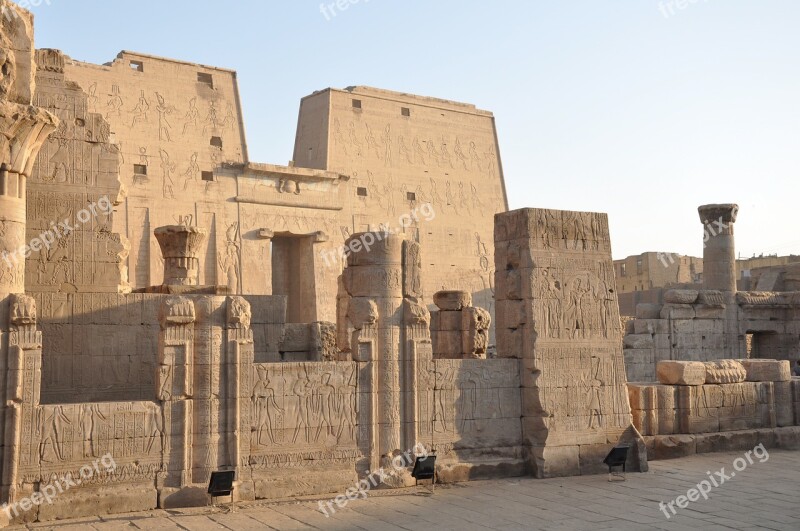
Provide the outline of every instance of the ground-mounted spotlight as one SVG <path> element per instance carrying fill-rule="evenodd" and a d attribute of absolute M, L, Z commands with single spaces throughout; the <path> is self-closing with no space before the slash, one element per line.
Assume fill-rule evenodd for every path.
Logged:
<path fill-rule="evenodd" d="M 626 462 L 629 449 L 631 448 L 631 444 L 621 444 L 614 447 L 605 458 L 603 463 L 609 466 L 609 481 L 625 481 Z"/>
<path fill-rule="evenodd" d="M 419 480 L 431 480 L 432 492 L 435 490 L 436 470 L 435 471 L 436 459 L 435 455 L 417 456 L 411 475 L 415 479 L 417 484 Z"/>
<path fill-rule="evenodd" d="M 231 497 L 231 511 L 234 504 L 233 495 L 234 486 L 233 485 L 235 478 L 235 471 L 216 471 L 211 473 L 208 489 L 208 494 L 211 496 L 212 506 L 214 505 L 215 498 L 229 496 Z"/>

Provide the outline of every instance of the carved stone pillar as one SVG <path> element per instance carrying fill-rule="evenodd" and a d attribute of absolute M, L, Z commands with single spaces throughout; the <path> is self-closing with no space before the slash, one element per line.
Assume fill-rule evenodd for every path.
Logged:
<path fill-rule="evenodd" d="M 629 454 L 629 470 L 646 468 L 646 454 L 643 441 L 633 427 L 622 352 L 621 329 L 607 218 L 605 214 L 536 209 L 524 209 L 498 214 L 495 218 L 495 247 L 498 338 L 504 357 L 520 357 L 523 439 L 533 474 L 538 478 L 597 473 L 603 470 L 603 458 L 617 442 L 630 442 L 636 445 Z"/>
<path fill-rule="evenodd" d="M 376 233 L 354 234 L 344 245 L 356 249 L 358 241 L 374 240 L 374 246 L 348 255 L 348 266 L 343 273 L 344 286 L 350 296 L 348 307 L 348 318 L 354 329 L 352 345 L 354 360 L 369 363 L 362 370 L 362 375 L 371 382 L 374 390 L 370 403 L 362 411 L 368 410 L 372 412 L 371 452 L 374 466 L 379 458 L 389 456 L 401 448 L 400 332 L 403 325 L 403 311 L 402 239 L 397 236 L 387 236 Z"/>
<path fill-rule="evenodd" d="M 190 299 L 182 297 L 172 297 L 165 300 L 160 310 L 161 331 L 159 341 L 159 358 L 155 376 L 157 398 L 162 404 L 164 430 L 167 434 L 163 456 L 164 465 L 167 475 L 165 484 L 158 487 L 177 488 L 189 485 L 191 481 L 192 455 L 194 376 L 194 326 L 196 319 L 194 303 Z M 161 502 L 163 507 L 165 497 L 161 496 Z"/>
<path fill-rule="evenodd" d="M 23 295 L 7 297 L 9 293 L 24 293 L 25 255 L 31 252 L 26 246 L 26 183 L 42 144 L 57 127 L 58 121 L 52 114 L 31 105 L 34 88 L 34 71 L 33 19 L 32 14 L 7 0 L 0 0 L 0 155 L 0 396 L 4 403 L 3 420 L 0 424 L 0 443 L 2 447 L 2 464 L 0 502 L 13 501 L 17 498 L 18 472 L 20 466 L 38 466 L 38 450 L 33 447 L 35 431 L 34 415 L 39 402 L 41 375 L 41 334 L 36 327 L 36 307 L 33 299 Z"/>
<path fill-rule="evenodd" d="M 156 228 L 154 232 L 160 246 L 164 260 L 164 277 L 163 286 L 196 286 L 200 285 L 199 276 L 200 265 L 199 254 L 207 236 L 207 230 L 184 225 L 173 225 Z"/>
<path fill-rule="evenodd" d="M 227 358 L 226 362 L 228 387 L 227 392 L 228 404 L 223 409 L 227 416 L 226 446 L 229 452 L 229 461 L 237 472 L 237 487 L 234 491 L 238 499 L 242 499 L 244 493 L 252 493 L 252 489 L 240 488 L 244 481 L 252 485 L 251 471 L 249 467 L 250 449 L 250 435 L 252 423 L 251 398 L 252 398 L 254 362 L 254 340 L 251 325 L 251 306 L 243 297 L 229 297 L 227 305 L 227 325 L 226 329 L 227 343 Z M 253 499 L 252 495 L 245 498 Z"/>
<path fill-rule="evenodd" d="M 737 292 L 736 256 L 735 251 L 734 224 L 738 214 L 738 205 L 732 204 L 713 204 L 698 207 L 700 219 L 704 227 L 704 253 L 703 276 L 705 289 L 732 292 Z"/>
<path fill-rule="evenodd" d="M 29 467 L 38 463 L 38 452 L 36 442 L 36 411 L 40 401 L 42 349 L 42 334 L 37 328 L 37 315 L 35 299 L 24 295 L 12 295 L 10 302 L 9 331 L 9 352 L 7 370 L 5 377 L 7 393 L 4 423 L 5 431 L 2 466 L 2 498 L 12 503 L 17 500 L 18 472 L 20 464 Z"/>

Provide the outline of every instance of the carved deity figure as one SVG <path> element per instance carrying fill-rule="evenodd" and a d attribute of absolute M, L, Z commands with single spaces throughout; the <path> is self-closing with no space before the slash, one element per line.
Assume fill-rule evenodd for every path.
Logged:
<path fill-rule="evenodd" d="M 277 403 L 275 397 L 275 392 L 271 385 L 267 368 L 259 364 L 256 368 L 258 378 L 254 386 L 252 398 L 252 405 L 256 422 L 255 439 L 255 444 L 263 446 L 267 446 L 267 439 L 270 444 L 277 444 L 276 432 L 282 424 L 282 419 L 285 412 Z"/>
<path fill-rule="evenodd" d="M 52 453 L 58 461 L 63 461 L 67 458 L 64 453 L 65 437 L 67 426 L 72 424 L 72 421 L 64 411 L 63 406 L 59 405 L 52 408 L 49 415 L 44 408 L 38 409 L 42 422 L 40 423 L 42 436 L 39 448 L 40 462 L 50 462 L 47 451 L 48 447 L 52 449 Z"/>

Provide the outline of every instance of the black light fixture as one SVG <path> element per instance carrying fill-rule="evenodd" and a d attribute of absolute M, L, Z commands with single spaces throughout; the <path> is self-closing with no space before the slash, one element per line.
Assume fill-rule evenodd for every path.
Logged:
<path fill-rule="evenodd" d="M 415 479 L 417 485 L 419 480 L 432 480 L 432 491 L 435 491 L 435 480 L 436 472 L 435 468 L 436 460 L 436 455 L 417 456 L 411 475 Z"/>
<path fill-rule="evenodd" d="M 603 463 L 609 466 L 609 481 L 624 481 L 625 479 L 626 464 L 628 452 L 631 447 L 631 444 L 621 444 L 614 447 L 605 458 Z M 618 470 L 621 466 L 621 472 Z"/>
<path fill-rule="evenodd" d="M 211 495 L 212 505 L 214 505 L 214 499 L 218 497 L 231 496 L 231 506 L 233 506 L 233 496 L 232 494 L 234 489 L 233 485 L 235 478 L 235 471 L 216 471 L 211 474 L 207 493 Z"/>

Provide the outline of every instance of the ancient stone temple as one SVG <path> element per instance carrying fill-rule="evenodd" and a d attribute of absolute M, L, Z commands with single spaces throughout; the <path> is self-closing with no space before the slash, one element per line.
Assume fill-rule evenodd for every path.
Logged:
<path fill-rule="evenodd" d="M 701 220 L 726 225 L 707 246 L 708 290 L 672 292 L 663 306 L 645 308 L 623 340 L 606 214 L 539 209 L 508 211 L 493 117 L 469 105 L 361 87 L 318 92 L 302 100 L 293 163 L 285 167 L 249 161 L 234 72 L 125 52 L 107 66 L 80 64 L 56 50 L 34 50 L 31 15 L 6 0 L 1 0 L 0 59 L 0 393 L 4 397 L 0 436 L 0 524 L 208 504 L 207 486 L 212 472 L 233 471 L 235 501 L 337 494 L 380 472 L 382 489 L 413 485 L 409 467 L 418 452 L 435 453 L 437 482 L 529 475 L 541 478 L 603 472 L 606 453 L 621 445 L 628 447 L 628 471 L 646 471 L 648 458 L 671 457 L 666 448 L 712 451 L 764 439 L 772 447 L 800 447 L 800 381 L 787 375 L 790 335 L 797 337 L 796 293 L 735 293 L 731 275 L 735 210 L 731 204 L 702 207 Z M 759 333 L 750 352 L 743 337 Z M 64 489 L 66 478 L 80 478 L 81 482 Z"/>

